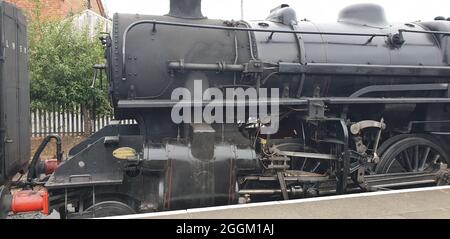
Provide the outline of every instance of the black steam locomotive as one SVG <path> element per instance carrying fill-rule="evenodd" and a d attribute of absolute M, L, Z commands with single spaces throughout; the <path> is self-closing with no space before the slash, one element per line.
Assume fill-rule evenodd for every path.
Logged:
<path fill-rule="evenodd" d="M 436 184 L 448 184 L 450 179 L 446 166 L 450 159 L 448 141 L 450 130 L 450 22 L 444 18 L 429 22 L 389 23 L 381 6 L 369 4 L 352 5 L 342 10 L 336 23 L 322 24 L 297 19 L 296 12 L 286 4 L 272 10 L 265 21 L 229 21 L 209 19 L 202 15 L 200 0 L 170 0 L 170 14 L 162 16 L 119 14 L 114 15 L 112 33 L 102 38 L 106 51 L 110 96 L 116 120 L 135 119 L 136 125 L 110 125 L 71 150 L 67 159 L 58 154 L 59 166 L 43 181 L 41 175 L 45 170 L 36 156 L 31 163 L 26 185 L 43 185 L 48 192 L 48 207 L 59 211 L 64 218 L 95 217 L 273 200 L 279 200 Z M 173 109 L 181 104 L 180 98 L 174 99 L 173 92 L 180 88 L 195 92 L 199 84 L 202 90 L 182 99 L 183 112 L 203 110 L 213 103 L 217 122 L 201 120 L 173 122 Z M 256 102 L 244 97 L 197 99 L 212 88 L 224 93 L 239 88 L 243 92 L 257 92 Z M 276 110 L 270 108 L 265 118 L 251 113 L 256 103 L 276 101 Z M 245 114 L 244 120 L 237 120 L 234 109 L 221 115 L 216 112 L 226 106 L 242 107 Z M 260 95 L 261 89 L 277 89 L 264 96 Z M 271 125 L 278 125 L 278 130 L 267 132 Z"/>

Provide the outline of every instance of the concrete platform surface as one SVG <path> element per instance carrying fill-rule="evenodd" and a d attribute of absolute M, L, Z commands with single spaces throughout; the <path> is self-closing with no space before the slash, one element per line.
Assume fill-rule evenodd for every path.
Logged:
<path fill-rule="evenodd" d="M 381 219 L 426 219 L 439 218 L 450 219 L 450 186 L 444 186 L 442 187 L 436 187 L 367 193 L 325 197 L 283 201 L 226 206 L 185 210 L 112 217 L 108 219 L 355 219 L 364 219 L 368 218 Z"/>

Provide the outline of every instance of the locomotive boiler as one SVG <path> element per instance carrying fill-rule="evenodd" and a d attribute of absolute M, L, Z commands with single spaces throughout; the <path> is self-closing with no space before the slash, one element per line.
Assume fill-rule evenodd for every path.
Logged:
<path fill-rule="evenodd" d="M 448 184 L 447 164 L 449 160 L 448 135 L 450 131 L 450 20 L 424 22 L 390 23 L 381 6 L 370 4 L 351 5 L 341 11 L 337 22 L 324 24 L 298 19 L 295 10 L 284 4 L 272 10 L 266 20 L 242 21 L 209 19 L 201 13 L 201 0 L 171 0 L 169 13 L 161 17 L 136 14 L 114 14 L 112 33 L 101 39 L 105 47 L 106 65 L 111 103 L 117 120 L 134 119 L 138 124 L 128 125 L 119 124 L 107 126 L 70 151 L 66 159 L 59 158 L 60 163 L 53 173 L 43 181 L 37 155 L 32 161 L 28 175 L 28 185 L 43 185 L 48 193 L 48 206 L 67 218 L 96 217 L 274 200 L 282 200 L 344 193 L 436 184 Z M 215 122 L 204 118 L 191 120 L 199 111 L 202 116 L 212 103 Z M 182 123 L 173 120 L 173 111 L 181 103 L 183 113 L 188 115 Z M 261 108 L 254 106 L 263 102 L 277 105 L 260 118 Z M 192 93 L 182 99 L 173 96 L 178 88 Z M 237 119 L 239 106 L 245 116 Z M 225 96 L 230 89 L 234 93 L 231 98 Z M 214 91 L 216 97 L 203 97 Z M 252 92 L 256 92 L 256 99 L 249 99 Z M 236 92 L 245 93 L 240 99 Z M 262 96 L 263 89 L 271 90 Z M 276 130 L 266 130 L 277 125 Z"/>

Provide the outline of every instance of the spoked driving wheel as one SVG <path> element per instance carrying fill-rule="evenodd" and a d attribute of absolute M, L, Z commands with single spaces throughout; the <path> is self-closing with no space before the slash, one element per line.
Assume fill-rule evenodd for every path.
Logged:
<path fill-rule="evenodd" d="M 431 138 L 426 136 L 417 136 L 417 135 L 402 139 L 388 147 L 382 154 L 380 162 L 376 168 L 376 173 L 379 174 L 397 173 L 408 172 L 430 172 L 438 170 L 440 164 L 449 162 L 447 152 Z"/>

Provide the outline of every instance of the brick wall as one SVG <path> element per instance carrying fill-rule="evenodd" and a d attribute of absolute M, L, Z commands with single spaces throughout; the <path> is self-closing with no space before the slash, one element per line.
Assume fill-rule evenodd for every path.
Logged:
<path fill-rule="evenodd" d="M 63 18 L 80 12 L 84 10 L 88 9 L 88 0 L 39 0 L 42 5 L 42 16 L 52 18 Z M 28 14 L 29 14 L 31 10 L 36 8 L 36 0 L 5 0 L 8 2 L 12 3 L 16 5 L 23 10 Z M 101 1 L 97 0 L 90 0 L 91 6 L 91 10 L 99 14 L 99 15 L 106 16 Z"/>

